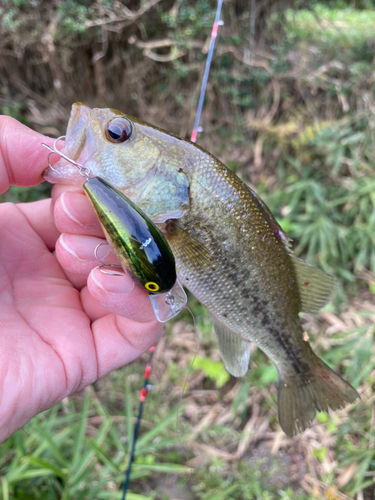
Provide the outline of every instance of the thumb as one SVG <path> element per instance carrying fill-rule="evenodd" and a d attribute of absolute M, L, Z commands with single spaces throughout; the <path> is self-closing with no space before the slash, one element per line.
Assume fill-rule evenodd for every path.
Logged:
<path fill-rule="evenodd" d="M 44 180 L 42 176 L 43 171 L 48 167 L 47 160 L 48 155 L 46 149 L 40 145 L 43 141 L 52 147 L 54 140 L 32 130 L 11 117 L 0 115 L 0 194 L 6 191 L 10 185 L 25 186 L 33 186 L 39 184 Z"/>

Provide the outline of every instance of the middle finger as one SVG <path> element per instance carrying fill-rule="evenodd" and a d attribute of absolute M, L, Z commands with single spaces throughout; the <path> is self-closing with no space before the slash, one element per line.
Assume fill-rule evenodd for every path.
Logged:
<path fill-rule="evenodd" d="M 66 275 L 70 282 L 79 290 L 86 285 L 88 276 L 92 270 L 99 265 L 95 257 L 95 249 L 100 244 L 105 243 L 105 240 L 92 236 L 67 233 L 62 233 L 56 244 L 56 256 Z M 119 264 L 109 245 L 103 245 L 98 251 L 98 257 L 104 262 L 108 264 Z"/>
<path fill-rule="evenodd" d="M 70 190 L 64 190 L 60 196 L 55 200 L 53 213 L 55 224 L 60 233 L 66 233 L 105 237 L 98 219 L 90 202 L 84 193 Z"/>

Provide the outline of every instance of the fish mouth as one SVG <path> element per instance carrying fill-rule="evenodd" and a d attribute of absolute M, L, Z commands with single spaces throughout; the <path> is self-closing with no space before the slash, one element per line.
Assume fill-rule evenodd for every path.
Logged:
<path fill-rule="evenodd" d="M 89 124 L 90 113 L 91 109 L 87 106 L 81 103 L 73 103 L 70 118 L 68 124 L 64 147 L 62 151 L 65 155 L 74 160 L 77 160 L 81 152 L 85 142 L 88 122 Z"/>
<path fill-rule="evenodd" d="M 65 138 L 65 143 L 61 151 L 67 157 L 75 161 L 79 161 L 84 164 L 87 159 L 80 157 L 86 141 L 87 129 L 89 124 L 91 108 L 81 103 L 73 103 Z M 44 172 L 44 178 L 48 181 L 53 183 L 62 181 L 62 177 L 66 178 L 67 183 L 72 182 L 76 183 L 76 177 L 80 175 L 77 167 L 73 165 L 63 158 L 54 164 L 53 169 L 49 167 Z"/>

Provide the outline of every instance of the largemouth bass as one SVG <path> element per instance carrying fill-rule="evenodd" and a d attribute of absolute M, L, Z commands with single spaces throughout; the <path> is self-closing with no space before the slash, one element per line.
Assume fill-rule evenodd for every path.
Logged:
<path fill-rule="evenodd" d="M 294 256 L 288 238 L 261 199 L 233 173 L 212 155 L 196 145 L 113 109 L 91 109 L 79 103 L 73 105 L 63 153 L 89 168 L 92 174 L 104 178 L 127 196 L 149 216 L 163 232 L 175 256 L 179 279 L 211 313 L 221 355 L 228 371 L 236 377 L 246 374 L 249 362 L 249 342 L 254 342 L 274 363 L 278 372 L 278 404 L 280 425 L 288 436 L 292 436 L 306 428 L 317 412 L 340 408 L 360 396 L 352 387 L 315 355 L 308 342 L 304 338 L 298 312 L 316 312 L 330 300 L 337 288 L 336 280 Z M 49 182 L 82 184 L 82 178 L 75 167 L 62 159 L 53 167 L 57 170 L 46 169 L 45 177 Z"/>

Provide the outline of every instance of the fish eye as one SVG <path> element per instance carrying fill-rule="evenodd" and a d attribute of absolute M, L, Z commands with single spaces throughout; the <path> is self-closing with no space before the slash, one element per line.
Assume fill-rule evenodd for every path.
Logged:
<path fill-rule="evenodd" d="M 130 121 L 125 118 L 120 117 L 116 117 L 107 124 L 105 130 L 105 135 L 108 141 L 115 143 L 122 143 L 126 141 L 131 137 L 132 131 L 132 126 Z"/>

